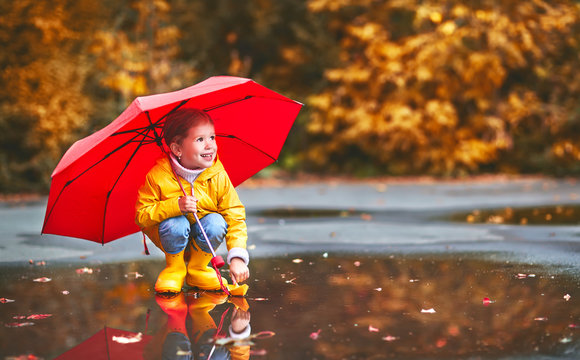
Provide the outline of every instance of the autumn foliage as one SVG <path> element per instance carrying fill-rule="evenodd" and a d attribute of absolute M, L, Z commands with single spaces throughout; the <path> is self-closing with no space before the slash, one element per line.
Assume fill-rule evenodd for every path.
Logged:
<path fill-rule="evenodd" d="M 21 0 L 0 3 L 0 42 L 4 50 L 0 55 L 0 143 L 0 191 L 47 190 L 52 170 L 66 149 L 75 141 L 110 123 L 137 96 L 180 89 L 214 75 L 226 74 L 248 77 L 307 104 L 293 129 L 279 165 L 289 170 L 356 175 L 392 175 L 425 174 L 449 176 L 486 172 L 580 174 L 580 72 L 580 8 L 575 1 L 450 1 L 293 0 L 217 0 L 213 1 L 135 0 L 95 2 L 91 0 Z"/>
<path fill-rule="evenodd" d="M 580 85 L 578 41 L 579 7 L 574 2 L 514 1 L 350 1 L 314 0 L 309 3 L 310 11 L 334 15 L 339 19 L 334 31 L 344 32 L 340 45 L 340 64 L 324 71 L 329 84 L 320 92 L 309 97 L 309 104 L 315 108 L 307 128 L 316 140 L 308 152 L 308 158 L 332 169 L 353 172 L 362 165 L 373 172 L 397 174 L 421 173 L 452 175 L 488 170 L 512 172 L 575 169 L 580 158 L 580 129 L 578 104 Z"/>

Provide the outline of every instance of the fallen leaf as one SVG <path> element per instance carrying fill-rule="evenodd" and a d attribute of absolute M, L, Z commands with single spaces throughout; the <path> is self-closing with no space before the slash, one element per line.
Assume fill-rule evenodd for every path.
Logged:
<path fill-rule="evenodd" d="M 433 308 L 429 308 L 431 309 L 423 309 L 422 308 L 421 313 L 427 313 L 431 314 L 436 313 L 435 309 Z"/>
<path fill-rule="evenodd" d="M 129 277 L 137 279 L 141 277 L 144 277 L 144 275 L 137 272 L 130 272 L 124 276 L 127 278 L 129 278 Z"/>
<path fill-rule="evenodd" d="M 6 357 L 5 360 L 42 360 L 43 358 L 38 357 L 32 354 L 25 354 L 27 355 L 23 355 L 12 357 Z"/>
<path fill-rule="evenodd" d="M 392 335 L 388 335 L 382 338 L 382 340 L 389 342 L 391 342 L 399 339 L 399 337 L 391 336 Z"/>
<path fill-rule="evenodd" d="M 44 319 L 52 316 L 52 314 L 32 314 L 27 317 L 28 320 L 33 320 Z"/>
<path fill-rule="evenodd" d="M 267 354 L 267 350 L 263 349 L 250 349 L 250 356 L 265 356 Z"/>
<path fill-rule="evenodd" d="M 256 334 L 254 334 L 250 335 L 250 338 L 253 339 L 263 339 L 270 338 L 274 336 L 275 336 L 275 332 L 271 331 L 261 331 Z"/>
<path fill-rule="evenodd" d="M 142 339 L 142 333 L 137 333 L 136 335 L 132 336 L 114 336 L 113 335 L 112 340 L 118 343 L 123 344 L 136 343 L 141 341 Z"/>
<path fill-rule="evenodd" d="M 190 350 L 183 350 L 178 347 L 176 354 L 177 357 L 181 357 L 185 356 L 187 358 L 191 358 L 192 356 L 192 351 Z"/>
<path fill-rule="evenodd" d="M 374 327 L 371 325 L 369 325 L 369 329 L 368 327 L 369 332 L 379 332 L 379 329 Z"/>
<path fill-rule="evenodd" d="M 493 303 L 494 303 L 496 302 L 487 297 L 486 297 L 482 299 L 484 300 L 482 301 L 484 306 L 487 306 Z"/>
<path fill-rule="evenodd" d="M 49 282 L 53 279 L 45 277 L 42 277 L 40 278 L 35 279 L 32 281 L 37 282 L 43 282 L 41 283 L 48 282 Z"/>
<path fill-rule="evenodd" d="M 454 325 L 450 325 L 447 330 L 449 334 L 449 335 L 454 336 L 459 336 L 460 334 L 460 330 L 458 326 Z"/>
<path fill-rule="evenodd" d="M 371 221 L 373 219 L 372 215 L 365 213 L 364 213 L 360 215 L 360 218 L 365 221 Z"/>
<path fill-rule="evenodd" d="M 32 322 L 23 322 L 19 323 L 11 323 L 5 324 L 6 327 L 11 328 L 15 328 L 28 326 L 32 326 L 35 324 Z"/>
<path fill-rule="evenodd" d="M 0 298 L 0 303 L 10 303 L 15 301 L 15 300 L 4 298 Z"/>
<path fill-rule="evenodd" d="M 447 339 L 441 338 L 442 339 L 438 339 L 436 343 L 436 347 L 439 348 L 440 348 L 444 347 L 447 343 Z"/>
<path fill-rule="evenodd" d="M 313 332 L 310 334 L 310 338 L 314 340 L 317 340 L 320 334 L 321 330 L 322 329 L 317 330 L 319 331 Z"/>

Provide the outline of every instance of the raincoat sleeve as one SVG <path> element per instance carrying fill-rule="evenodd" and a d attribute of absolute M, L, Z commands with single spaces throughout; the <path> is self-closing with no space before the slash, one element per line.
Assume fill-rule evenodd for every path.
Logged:
<path fill-rule="evenodd" d="M 141 187 L 138 192 L 138 197 L 136 205 L 136 223 L 143 229 L 156 225 L 169 218 L 178 216 L 182 214 L 179 208 L 178 201 L 179 197 L 172 197 L 164 199 L 163 200 L 162 187 L 154 178 L 153 171 L 146 176 L 146 181 Z"/>
<path fill-rule="evenodd" d="M 228 264 L 233 257 L 241 257 L 247 264 L 249 260 L 248 255 L 246 250 L 247 236 L 246 215 L 245 208 L 241 202 L 235 189 L 226 173 L 220 174 L 219 185 L 219 193 L 217 205 L 218 211 L 224 218 L 228 225 L 228 228 L 225 240 L 228 251 Z"/>

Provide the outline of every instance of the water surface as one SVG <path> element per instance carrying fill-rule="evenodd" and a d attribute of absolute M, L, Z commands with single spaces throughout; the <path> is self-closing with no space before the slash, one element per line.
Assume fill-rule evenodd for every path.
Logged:
<path fill-rule="evenodd" d="M 160 359 L 163 352 L 174 354 L 176 359 L 192 353 L 195 359 L 229 353 L 234 357 L 243 353 L 253 359 L 418 359 L 576 358 L 580 355 L 580 329 L 579 282 L 577 278 L 552 268 L 523 264 L 478 260 L 475 254 L 407 256 L 396 254 L 375 257 L 366 255 L 326 253 L 268 259 L 256 259 L 251 262 L 250 290 L 246 299 L 230 299 L 214 294 L 202 294 L 191 291 L 176 299 L 159 299 L 151 289 L 163 264 L 159 260 L 116 264 L 93 264 L 87 259 L 86 265 L 38 264 L 2 268 L 0 280 L 0 320 L 1 324 L 0 359 L 31 354 L 40 358 L 52 359 L 62 354 L 95 354 L 99 351 L 126 351 L 124 359 Z M 239 325 L 249 321 L 252 337 L 235 341 L 230 338 L 230 325 Z"/>

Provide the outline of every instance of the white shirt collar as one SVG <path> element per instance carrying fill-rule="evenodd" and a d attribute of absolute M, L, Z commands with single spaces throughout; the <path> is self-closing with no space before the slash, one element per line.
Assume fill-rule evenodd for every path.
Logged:
<path fill-rule="evenodd" d="M 194 170 L 188 169 L 182 166 L 172 153 L 170 157 L 173 167 L 177 175 L 181 176 L 183 178 L 191 184 L 193 184 L 193 183 L 197 178 L 205 169 Z"/>

